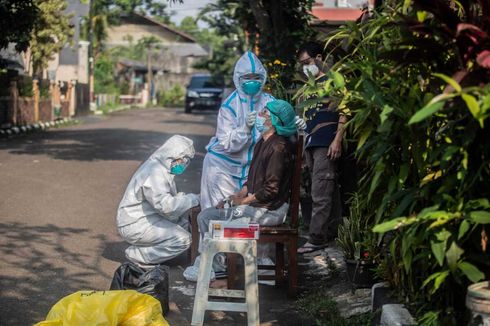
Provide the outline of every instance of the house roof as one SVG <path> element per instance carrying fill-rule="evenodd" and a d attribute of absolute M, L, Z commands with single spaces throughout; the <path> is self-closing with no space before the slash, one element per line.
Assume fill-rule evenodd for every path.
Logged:
<path fill-rule="evenodd" d="M 143 15 L 138 13 L 135 13 L 134 15 L 144 19 L 153 23 L 167 30 L 172 33 L 176 34 L 180 36 L 187 41 L 194 42 L 195 44 L 196 40 L 193 37 L 183 32 L 177 30 L 171 27 L 170 26 L 160 22 L 148 16 Z"/>
<path fill-rule="evenodd" d="M 179 43 L 177 44 L 172 44 L 164 45 L 165 49 L 179 57 L 186 57 L 191 56 L 198 57 L 207 56 L 208 52 L 202 47 L 199 44 L 195 43 Z"/>
<path fill-rule="evenodd" d="M 319 7 L 314 6 L 311 12 L 315 18 L 312 23 L 314 24 L 329 23 L 333 24 L 338 23 L 343 23 L 347 21 L 355 21 L 360 18 L 363 12 L 361 9 L 353 8 L 328 8 L 317 6 Z"/>
<path fill-rule="evenodd" d="M 126 67 L 131 68 L 136 71 L 142 72 L 146 73 L 148 70 L 147 64 L 143 63 L 145 62 L 130 59 L 122 58 L 118 58 L 118 63 Z M 152 69 L 155 73 L 156 72 L 161 68 L 153 64 Z"/>
<path fill-rule="evenodd" d="M 0 68 L 5 68 L 11 70 L 16 70 L 20 73 L 23 73 L 24 69 L 24 65 L 22 57 L 15 49 L 15 43 L 9 43 L 8 47 L 0 50 Z"/>

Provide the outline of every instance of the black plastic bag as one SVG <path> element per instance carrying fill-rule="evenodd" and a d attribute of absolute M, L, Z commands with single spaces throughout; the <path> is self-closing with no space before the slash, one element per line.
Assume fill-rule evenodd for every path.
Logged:
<path fill-rule="evenodd" d="M 135 290 L 141 293 L 151 295 L 160 301 L 164 315 L 168 314 L 169 308 L 169 287 L 168 266 L 160 265 L 148 270 L 144 270 L 135 264 L 130 262 L 125 262 L 115 272 L 110 288 L 110 290 Z"/>

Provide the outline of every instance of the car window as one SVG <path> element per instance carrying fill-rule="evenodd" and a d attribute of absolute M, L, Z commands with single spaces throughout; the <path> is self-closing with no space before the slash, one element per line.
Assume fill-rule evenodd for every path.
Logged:
<path fill-rule="evenodd" d="M 194 76 L 196 77 L 192 77 L 189 86 L 191 88 L 211 88 L 215 87 L 220 88 L 218 87 L 223 87 L 223 83 L 220 81 L 210 76 Z"/>

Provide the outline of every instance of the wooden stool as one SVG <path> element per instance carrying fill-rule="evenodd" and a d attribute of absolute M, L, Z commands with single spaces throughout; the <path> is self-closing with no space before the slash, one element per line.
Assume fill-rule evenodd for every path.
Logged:
<path fill-rule="evenodd" d="M 259 326 L 259 303 L 258 292 L 257 255 L 257 244 L 256 240 L 248 239 L 211 239 L 209 233 L 206 233 L 204 237 L 200 264 L 192 317 L 191 325 L 203 325 L 205 310 L 212 310 L 230 311 L 241 312 L 247 312 L 248 326 Z M 234 253 L 242 255 L 244 259 L 245 273 L 245 290 L 213 289 L 209 289 L 213 259 L 217 253 Z M 231 302 L 209 301 L 208 296 L 231 298 L 244 298 L 246 302 Z"/>

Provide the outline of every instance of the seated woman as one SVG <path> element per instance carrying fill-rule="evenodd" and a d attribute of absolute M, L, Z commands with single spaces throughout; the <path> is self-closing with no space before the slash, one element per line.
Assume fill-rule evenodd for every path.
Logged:
<path fill-rule="evenodd" d="M 126 257 L 131 261 L 143 267 L 162 263 L 177 256 L 189 248 L 191 241 L 191 236 L 187 229 L 188 223 L 188 210 L 199 205 L 199 196 L 195 194 L 188 194 L 178 193 L 174 179 L 175 175 L 182 174 L 195 153 L 192 140 L 176 134 L 169 139 L 144 162 L 134 174 L 128 185 L 123 198 L 119 205 L 117 216 L 117 225 L 119 233 L 125 241 L 131 244 L 126 250 Z"/>
<path fill-rule="evenodd" d="M 296 133 L 295 112 L 293 108 L 288 102 L 281 100 L 275 100 L 270 102 L 257 114 L 256 127 L 261 133 L 261 138 L 255 147 L 246 183 L 240 191 L 230 197 L 228 201 L 234 206 L 226 209 L 222 201 L 216 207 L 203 210 L 198 216 L 199 231 L 202 235 L 208 232 L 209 220 L 220 220 L 244 218 L 248 218 L 250 222 L 256 222 L 262 225 L 272 226 L 283 224 L 288 211 L 288 202 L 293 161 L 292 148 L 289 137 Z M 219 264 L 224 268 L 222 259 L 218 258 L 213 265 L 213 269 L 218 269 Z"/>

